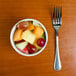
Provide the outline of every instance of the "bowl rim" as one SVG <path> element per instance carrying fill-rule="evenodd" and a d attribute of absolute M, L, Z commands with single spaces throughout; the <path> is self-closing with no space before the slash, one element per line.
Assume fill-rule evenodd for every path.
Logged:
<path fill-rule="evenodd" d="M 10 35 L 10 42 L 14 50 L 21 55 L 26 56 L 34 56 L 39 54 L 43 51 L 47 44 L 48 40 L 48 34 L 46 29 L 43 24 L 39 21 L 35 19 L 21 19 L 23 20 L 19 20 L 12 28 Z M 41 48 L 42 49 L 37 52 L 32 54 L 25 54 L 21 52 L 17 49 L 13 40 L 13 36 L 16 28 L 16 25 L 21 22 L 23 22 L 24 21 L 33 21 L 40 24 L 40 26 L 44 29 L 46 37 L 46 40 L 45 45 Z"/>

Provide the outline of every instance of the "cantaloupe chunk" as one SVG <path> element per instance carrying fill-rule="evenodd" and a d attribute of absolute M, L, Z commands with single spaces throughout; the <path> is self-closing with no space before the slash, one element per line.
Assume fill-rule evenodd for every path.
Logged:
<path fill-rule="evenodd" d="M 29 24 L 28 28 L 26 29 L 30 30 L 34 30 L 34 25 L 33 24 Z"/>
<path fill-rule="evenodd" d="M 22 35 L 22 39 L 23 39 L 28 42 L 32 44 L 33 44 L 35 40 L 35 35 L 29 30 L 27 30 L 23 32 Z"/>
<path fill-rule="evenodd" d="M 33 33 L 35 34 L 36 38 L 37 39 L 41 37 L 43 35 L 44 31 L 42 28 L 43 27 L 37 26 L 35 26 Z"/>
<path fill-rule="evenodd" d="M 13 41 L 18 41 L 22 40 L 22 32 L 24 32 L 20 29 L 17 29 L 14 34 L 13 39 Z"/>

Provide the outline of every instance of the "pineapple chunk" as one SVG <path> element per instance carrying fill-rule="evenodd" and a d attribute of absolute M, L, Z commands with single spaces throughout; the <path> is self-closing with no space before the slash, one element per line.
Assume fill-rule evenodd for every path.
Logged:
<path fill-rule="evenodd" d="M 23 32 L 22 35 L 22 39 L 23 39 L 28 42 L 32 44 L 33 44 L 35 40 L 35 35 L 29 30 L 27 30 Z"/>
<path fill-rule="evenodd" d="M 20 49 L 21 50 L 22 50 L 27 46 L 28 42 L 23 42 L 16 44 L 16 47 Z"/>

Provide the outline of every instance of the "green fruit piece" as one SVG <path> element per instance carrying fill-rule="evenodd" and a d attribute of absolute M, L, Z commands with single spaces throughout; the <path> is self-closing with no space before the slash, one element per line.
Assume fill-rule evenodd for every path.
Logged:
<path fill-rule="evenodd" d="M 28 42 L 23 42 L 16 44 L 16 47 L 20 49 L 21 50 L 22 50 L 27 46 Z"/>
<path fill-rule="evenodd" d="M 36 42 L 34 45 L 37 49 L 38 50 L 40 50 L 42 48 L 38 46 Z"/>
<path fill-rule="evenodd" d="M 46 40 L 45 33 L 44 33 L 41 38 L 44 38 L 42 39 Z"/>
<path fill-rule="evenodd" d="M 36 26 L 40 26 L 37 22 L 33 21 L 33 25 Z"/>

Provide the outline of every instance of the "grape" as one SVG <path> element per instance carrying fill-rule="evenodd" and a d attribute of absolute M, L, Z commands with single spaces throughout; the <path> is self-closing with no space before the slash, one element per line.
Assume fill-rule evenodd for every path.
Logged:
<path fill-rule="evenodd" d="M 23 31 L 27 29 L 28 25 L 29 24 L 25 21 L 22 22 L 21 21 L 18 25 L 17 23 L 17 28 L 20 29 L 24 30 Z"/>
<path fill-rule="evenodd" d="M 45 44 L 45 40 L 42 38 L 40 38 L 40 40 L 39 38 L 37 42 L 38 46 L 43 47 Z"/>
<path fill-rule="evenodd" d="M 33 45 L 31 44 L 29 44 L 26 46 L 28 51 L 30 52 L 28 53 L 32 53 L 37 52 L 37 48 Z"/>

